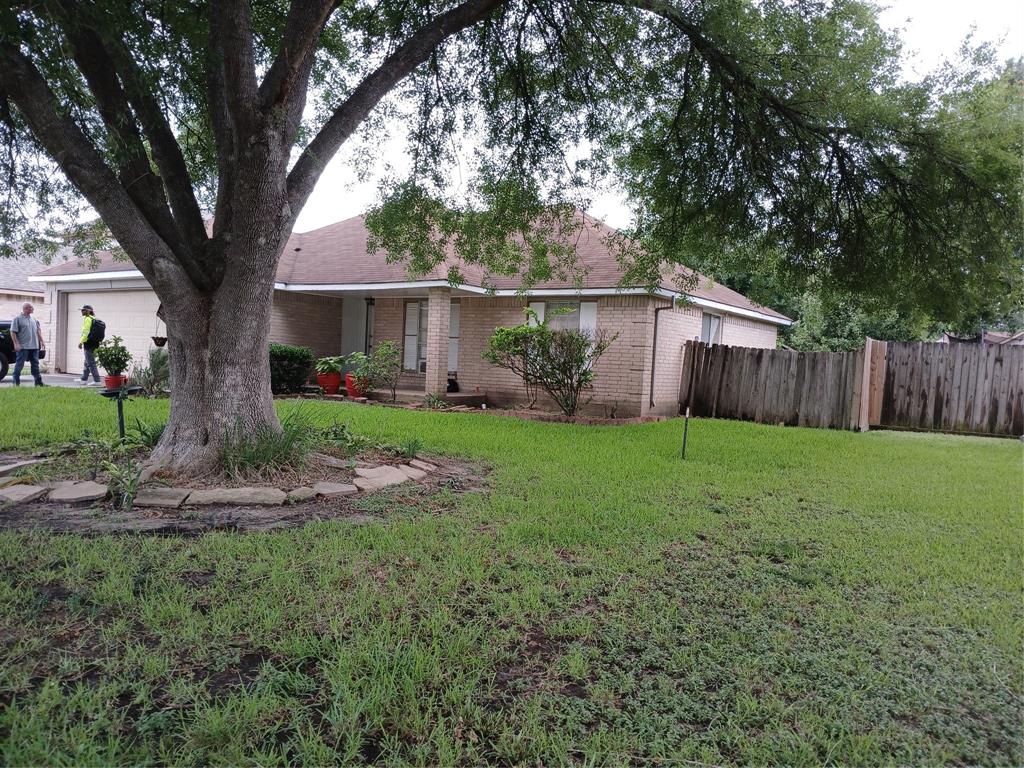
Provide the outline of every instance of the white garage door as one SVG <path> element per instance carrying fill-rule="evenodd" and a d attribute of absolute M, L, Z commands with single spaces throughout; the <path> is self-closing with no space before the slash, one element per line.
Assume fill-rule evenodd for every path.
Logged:
<path fill-rule="evenodd" d="M 155 316 L 160 303 L 155 294 L 148 290 L 122 290 L 120 291 L 72 292 L 67 294 L 67 345 L 65 368 L 68 372 L 81 374 L 82 368 L 82 353 L 77 347 L 81 336 L 82 318 L 79 308 L 85 304 L 92 305 L 96 316 L 106 323 L 106 339 L 116 335 L 122 337 L 125 345 L 132 354 L 137 364 L 146 364 L 148 351 L 153 345 L 151 337 L 166 335 L 164 324 Z M 100 374 L 105 375 L 101 367 Z"/>

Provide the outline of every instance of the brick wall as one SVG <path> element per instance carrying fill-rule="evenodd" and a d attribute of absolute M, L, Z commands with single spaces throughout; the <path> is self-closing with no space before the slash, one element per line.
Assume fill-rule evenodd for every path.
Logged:
<path fill-rule="evenodd" d="M 673 415 L 678 413 L 678 396 L 685 341 L 701 336 L 702 311 L 696 307 L 684 307 L 659 312 L 658 346 L 654 386 L 654 408 L 650 406 L 650 381 L 655 307 L 668 307 L 666 299 L 647 296 L 611 296 L 597 298 L 597 328 L 617 337 L 595 368 L 596 380 L 591 392 L 593 399 L 586 412 L 604 416 L 614 410 L 619 417 L 642 415 Z M 528 299 L 515 297 L 461 297 L 459 354 L 457 375 L 461 393 L 486 393 L 492 405 L 500 406 L 524 401 L 525 391 L 518 376 L 484 362 L 481 355 L 495 327 L 516 325 L 524 321 Z M 729 315 L 724 317 L 722 335 L 724 343 L 766 347 L 775 345 L 775 326 Z M 404 299 L 377 299 L 375 303 L 374 341 L 388 339 L 403 345 Z M 403 373 L 400 388 L 423 390 L 425 381 L 423 374 Z M 554 404 L 542 396 L 538 407 L 554 409 Z"/>
<path fill-rule="evenodd" d="M 658 334 L 653 399 L 649 396 L 645 398 L 642 409 L 643 415 L 661 415 L 670 416 L 679 414 L 679 404 L 678 399 L 685 341 L 700 337 L 702 322 L 702 311 L 695 307 L 680 307 L 660 312 L 658 316 Z M 666 301 L 659 306 L 668 306 Z M 654 407 L 649 403 L 654 399 Z M 650 380 L 648 371 L 648 388 Z"/>
<path fill-rule="evenodd" d="M 733 346 L 774 349 L 777 345 L 777 326 L 773 324 L 727 314 L 723 319 L 722 334 L 722 344 Z"/>
<path fill-rule="evenodd" d="M 270 322 L 270 338 L 272 342 L 310 347 L 318 357 L 341 354 L 342 299 L 281 291 L 275 291 Z"/>

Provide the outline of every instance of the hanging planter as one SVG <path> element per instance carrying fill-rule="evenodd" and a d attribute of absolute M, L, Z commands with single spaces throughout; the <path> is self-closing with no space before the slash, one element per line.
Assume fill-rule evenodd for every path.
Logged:
<path fill-rule="evenodd" d="M 167 337 L 157 336 L 152 336 L 151 338 L 153 342 L 156 347 L 164 347 L 167 342 Z"/>

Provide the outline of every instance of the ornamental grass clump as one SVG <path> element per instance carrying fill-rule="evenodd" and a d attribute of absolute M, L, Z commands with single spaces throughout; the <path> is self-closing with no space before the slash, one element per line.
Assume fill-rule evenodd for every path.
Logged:
<path fill-rule="evenodd" d="M 294 411 L 282 418 L 280 431 L 268 428 L 253 432 L 248 432 L 238 427 L 227 435 L 220 454 L 221 463 L 226 475 L 234 480 L 241 480 L 271 472 L 285 471 L 300 468 L 305 465 L 315 441 L 315 433 L 308 419 L 300 412 Z"/>

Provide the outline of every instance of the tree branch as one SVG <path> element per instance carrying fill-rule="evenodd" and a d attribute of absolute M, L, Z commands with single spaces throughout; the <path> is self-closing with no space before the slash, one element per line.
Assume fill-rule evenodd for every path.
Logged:
<path fill-rule="evenodd" d="M 100 215 L 118 242 L 147 277 L 154 276 L 154 264 L 160 257 L 171 258 L 172 254 L 104 161 L 101 154 L 74 121 L 58 109 L 58 99 L 34 65 L 15 44 L 0 42 L 0 83 L 46 151 Z"/>
<path fill-rule="evenodd" d="M 114 40 L 109 43 L 110 58 L 123 84 L 128 100 L 138 117 L 151 149 L 154 161 L 159 169 L 177 225 L 195 255 L 200 254 L 207 241 L 207 237 L 201 210 L 196 199 L 193 186 L 181 148 L 164 115 L 159 102 L 146 82 L 140 69 L 120 40 Z"/>
<path fill-rule="evenodd" d="M 308 198 L 327 163 L 381 99 L 400 81 L 428 58 L 431 52 L 447 39 L 487 17 L 506 0 L 467 0 L 459 6 L 435 18 L 417 31 L 359 84 L 348 98 L 337 109 L 304 151 L 288 176 L 288 194 L 292 215 L 296 217 Z"/>
<path fill-rule="evenodd" d="M 219 0 L 212 3 L 210 24 L 211 48 L 220 59 L 226 88 L 225 101 L 235 134 L 236 146 L 241 144 L 239 137 L 250 137 L 258 124 L 258 97 L 259 89 L 256 76 L 250 6 L 248 0 Z"/>
<path fill-rule="evenodd" d="M 289 104 L 289 112 L 293 111 L 295 103 L 304 104 L 304 92 L 301 98 L 293 98 L 293 92 L 297 85 L 304 90 L 315 56 L 320 35 L 338 4 L 337 0 L 293 0 L 289 10 L 280 50 L 259 88 L 259 94 L 262 111 L 267 114 L 285 104 Z"/>

